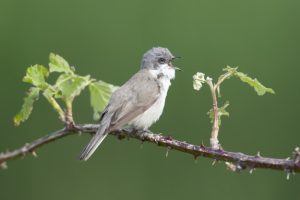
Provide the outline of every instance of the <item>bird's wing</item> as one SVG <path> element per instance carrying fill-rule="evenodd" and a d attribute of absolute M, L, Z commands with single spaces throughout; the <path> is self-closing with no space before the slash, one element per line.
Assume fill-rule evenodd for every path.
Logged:
<path fill-rule="evenodd" d="M 118 129 L 132 120 L 136 117 L 141 114 L 154 104 L 158 98 L 160 94 L 160 88 L 159 84 L 153 75 L 149 71 L 145 70 L 141 70 L 137 73 L 127 82 L 113 94 L 111 98 L 109 108 L 108 109 L 112 108 L 114 114 L 111 119 L 110 130 Z"/>
<path fill-rule="evenodd" d="M 80 160 L 88 160 L 90 157 L 105 138 L 109 132 L 120 128 L 148 109 L 155 102 L 159 96 L 160 92 L 159 84 L 158 83 L 150 72 L 145 70 L 141 70 L 136 74 L 120 88 L 114 92 L 110 100 L 101 117 L 100 127 L 96 133 L 88 144 L 83 150 L 80 156 Z"/>

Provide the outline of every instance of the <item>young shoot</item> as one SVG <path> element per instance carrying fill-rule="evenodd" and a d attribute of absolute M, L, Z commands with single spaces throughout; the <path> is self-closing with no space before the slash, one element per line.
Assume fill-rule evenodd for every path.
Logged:
<path fill-rule="evenodd" d="M 221 147 L 218 138 L 219 131 L 221 123 L 221 116 L 229 116 L 229 112 L 225 109 L 229 106 L 229 102 L 227 100 L 222 107 L 218 107 L 218 96 L 220 99 L 220 87 L 223 82 L 228 79 L 232 77 L 236 77 L 243 82 L 247 83 L 249 86 L 253 87 L 257 94 L 261 96 L 267 93 L 275 94 L 274 90 L 266 87 L 257 80 L 250 77 L 246 74 L 238 71 L 238 67 L 233 68 L 233 67 L 228 66 L 223 69 L 224 74 L 220 75 L 216 83 L 213 83 L 213 79 L 208 76 L 205 79 L 205 74 L 201 72 L 197 72 L 193 77 L 193 88 L 198 92 L 203 86 L 203 84 L 207 84 L 210 89 L 212 97 L 213 105 L 212 109 L 207 113 L 210 119 L 211 119 L 212 127 L 210 142 L 211 147 L 214 149 L 220 149 Z"/>

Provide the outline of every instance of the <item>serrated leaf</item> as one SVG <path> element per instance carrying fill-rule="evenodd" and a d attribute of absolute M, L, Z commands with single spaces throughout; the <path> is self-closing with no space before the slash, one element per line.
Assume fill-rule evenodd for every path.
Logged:
<path fill-rule="evenodd" d="M 221 117 L 224 116 L 225 116 L 229 117 L 229 113 L 230 112 L 226 111 L 226 109 L 229 105 L 229 103 L 227 100 L 224 105 L 222 107 L 218 108 L 218 117 L 219 127 L 221 124 Z M 214 121 L 214 113 L 212 108 L 211 110 L 209 110 L 207 114 L 208 114 L 212 124 Z"/>
<path fill-rule="evenodd" d="M 26 97 L 24 98 L 24 102 L 22 106 L 21 110 L 14 118 L 14 123 L 16 126 L 20 125 L 21 122 L 23 122 L 28 119 L 33 109 L 33 103 L 38 99 L 39 95 L 40 89 L 36 87 L 31 87 L 28 92 Z"/>
<path fill-rule="evenodd" d="M 253 79 L 245 74 L 241 72 L 236 72 L 235 75 L 240 78 L 240 80 L 246 83 L 252 87 L 254 88 L 254 89 L 257 93 L 257 94 L 261 96 L 268 92 L 268 93 L 275 94 L 274 90 L 272 88 L 268 88 L 266 87 L 262 84 L 255 78 L 256 79 Z"/>
<path fill-rule="evenodd" d="M 52 53 L 50 53 L 49 60 L 50 61 L 49 66 L 50 72 L 60 72 L 69 73 L 73 73 L 74 69 L 73 67 L 70 67 L 69 63 L 62 57 L 56 54 Z"/>
<path fill-rule="evenodd" d="M 81 76 L 69 74 L 64 74 L 60 75 L 55 84 L 54 88 L 56 91 L 55 97 L 58 98 L 60 97 L 61 98 L 68 101 L 73 101 L 74 98 L 79 95 L 84 88 L 88 85 L 89 85 L 91 81 L 90 76 Z"/>
<path fill-rule="evenodd" d="M 56 81 L 55 85 L 54 86 L 53 88 L 52 86 L 52 90 L 49 90 L 48 93 L 53 96 L 55 96 L 55 98 L 62 98 L 62 92 L 61 88 L 65 86 L 64 85 L 68 84 L 68 82 L 72 82 L 71 80 L 73 76 L 74 75 L 68 74 L 61 74 Z"/>
<path fill-rule="evenodd" d="M 35 65 L 27 68 L 26 73 L 26 74 L 23 79 L 23 82 L 26 82 L 31 84 L 42 89 L 44 89 L 47 85 L 46 81 L 45 83 L 45 78 L 48 77 L 49 73 L 48 69 L 45 67 L 41 65 Z"/>
<path fill-rule="evenodd" d="M 118 87 L 115 86 L 111 84 L 106 83 L 102 81 L 97 81 L 99 82 L 94 82 L 89 85 L 90 97 L 91 106 L 92 106 L 94 113 L 94 119 L 96 120 L 100 118 L 100 113 L 103 111 L 109 100 L 111 95 Z"/>

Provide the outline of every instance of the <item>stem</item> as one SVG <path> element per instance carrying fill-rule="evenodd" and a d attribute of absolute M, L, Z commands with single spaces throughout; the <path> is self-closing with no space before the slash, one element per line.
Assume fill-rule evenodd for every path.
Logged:
<path fill-rule="evenodd" d="M 214 117 L 211 135 L 210 142 L 211 147 L 214 149 L 220 149 L 221 147 L 221 146 L 218 139 L 219 129 L 219 112 L 217 96 L 218 91 L 220 86 L 223 81 L 231 77 L 233 74 L 232 72 L 228 72 L 226 73 L 220 77 L 218 81 L 215 85 L 213 84 L 211 79 L 207 79 L 206 81 L 210 88 L 213 102 L 213 111 Z"/>
<path fill-rule="evenodd" d="M 75 123 L 73 117 L 72 107 L 72 103 L 73 101 L 69 99 L 66 99 L 65 101 L 66 107 L 65 118 L 65 122 L 67 129 L 73 129 L 75 127 Z"/>
<path fill-rule="evenodd" d="M 44 95 L 48 101 L 59 115 L 60 120 L 63 122 L 65 122 L 65 116 L 64 112 L 60 106 L 55 99 L 51 96 L 45 95 L 44 93 Z"/>
<path fill-rule="evenodd" d="M 164 136 L 160 134 L 155 134 L 149 131 L 145 131 L 142 133 L 136 131 L 121 130 L 109 133 L 119 139 L 129 138 L 133 138 L 143 142 L 145 141 L 162 147 L 166 147 L 168 151 L 170 150 L 175 150 L 192 155 L 196 158 L 199 156 L 210 158 L 219 161 L 229 162 L 236 166 L 236 168 L 240 170 L 247 169 L 252 170 L 256 168 L 279 170 L 283 171 L 289 174 L 292 173 L 300 173 L 300 153 L 299 148 L 296 148 L 291 159 L 280 159 L 263 157 L 259 155 L 248 155 L 238 152 L 231 152 L 222 150 L 218 150 L 208 147 L 195 145 L 174 139 L 169 136 Z M 36 155 L 35 150 L 43 145 L 64 137 L 81 133 L 90 133 L 94 134 L 98 129 L 100 125 L 90 124 L 85 124 L 81 125 L 75 125 L 74 129 L 70 129 L 65 128 L 49 134 L 35 140 L 15 150 L 6 152 L 0 153 L 0 167 L 7 168 L 6 162 L 10 160 L 23 157 L 29 154 Z"/>
<path fill-rule="evenodd" d="M 207 83 L 209 86 L 211 91 L 213 103 L 213 109 L 214 117 L 212 129 L 210 141 L 210 144 L 213 149 L 220 149 L 220 146 L 218 138 L 219 128 L 219 118 L 218 103 L 216 93 L 217 87 L 214 86 L 212 82 L 213 81 L 209 79 L 208 81 L 207 79 Z"/>
<path fill-rule="evenodd" d="M 222 76 L 221 76 L 216 84 L 215 83 L 214 90 L 218 90 L 216 89 L 219 88 L 222 82 L 227 79 L 231 77 L 233 74 L 233 72 L 228 72 L 226 73 Z"/>

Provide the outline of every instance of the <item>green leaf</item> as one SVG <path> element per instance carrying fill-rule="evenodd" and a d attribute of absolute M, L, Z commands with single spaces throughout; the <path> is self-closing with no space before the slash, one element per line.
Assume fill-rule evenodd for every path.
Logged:
<path fill-rule="evenodd" d="M 240 78 L 241 81 L 246 83 L 252 87 L 253 87 L 257 94 L 261 96 L 268 92 L 268 93 L 275 94 L 274 90 L 272 88 L 268 88 L 266 87 L 256 79 L 253 79 L 246 74 L 237 71 L 238 67 L 232 68 L 234 67 L 226 66 L 227 67 L 222 70 L 228 72 L 220 76 L 219 80 L 223 78 L 228 73 L 230 73 L 230 75 L 233 75 L 239 78 Z"/>
<path fill-rule="evenodd" d="M 24 102 L 22 106 L 21 110 L 14 118 L 14 123 L 16 126 L 20 125 L 21 122 L 23 122 L 28 119 L 33 109 L 33 103 L 38 99 L 39 95 L 39 93 L 40 89 L 36 87 L 31 87 L 28 92 L 26 97 L 24 98 Z"/>
<path fill-rule="evenodd" d="M 68 62 L 62 57 L 56 54 L 52 53 L 50 53 L 49 59 L 50 61 L 49 66 L 50 72 L 59 72 L 70 73 L 72 74 L 74 70 L 74 68 L 70 67 Z"/>
<path fill-rule="evenodd" d="M 46 87 L 47 87 L 47 83 L 45 82 L 45 78 L 48 77 L 49 73 L 48 69 L 45 67 L 41 65 L 35 65 L 27 68 L 26 74 L 23 79 L 23 82 L 26 82 L 31 84 L 42 89 Z"/>
<path fill-rule="evenodd" d="M 96 120 L 100 118 L 100 114 L 104 109 L 108 102 L 111 95 L 118 87 L 115 86 L 111 84 L 106 83 L 102 81 L 97 81 L 99 82 L 94 82 L 89 85 L 90 97 L 91 106 L 92 106 L 94 113 L 94 119 Z"/>
<path fill-rule="evenodd" d="M 66 101 L 73 101 L 74 98 L 79 95 L 84 88 L 91 83 L 91 81 L 90 76 L 81 76 L 69 74 L 63 74 L 61 75 L 60 75 L 56 82 L 55 87 L 54 85 L 54 90 L 56 90 L 55 97 L 64 99 Z"/>
<path fill-rule="evenodd" d="M 226 111 L 226 109 L 229 105 L 229 103 L 227 100 L 224 105 L 222 107 L 218 108 L 218 120 L 219 124 L 218 124 L 220 127 L 221 123 L 221 117 L 224 116 L 225 116 L 229 117 L 229 113 L 230 112 Z M 209 110 L 207 114 L 208 114 L 210 119 L 211 119 L 211 123 L 215 122 L 214 121 L 214 113 L 212 108 L 211 110 Z"/>
<path fill-rule="evenodd" d="M 245 74 L 241 72 L 236 72 L 235 75 L 240 78 L 240 80 L 246 83 L 252 87 L 253 87 L 255 91 L 256 91 L 259 96 L 261 96 L 268 92 L 268 93 L 275 94 L 274 90 L 272 88 L 268 88 L 266 87 L 262 84 L 255 78 L 256 79 L 253 79 Z"/>

